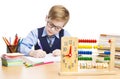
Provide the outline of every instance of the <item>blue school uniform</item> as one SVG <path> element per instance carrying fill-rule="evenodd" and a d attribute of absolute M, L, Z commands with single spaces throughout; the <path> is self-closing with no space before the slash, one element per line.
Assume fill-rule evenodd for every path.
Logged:
<path fill-rule="evenodd" d="M 43 37 L 42 35 L 44 28 L 43 26 L 43 28 L 39 28 L 38 31 L 38 38 L 42 47 L 44 51 L 46 51 L 47 54 L 52 52 L 52 51 L 56 49 L 60 49 L 61 47 L 61 37 L 64 36 L 64 30 L 62 29 L 59 33 L 59 38 L 58 38 L 55 36 L 53 37 L 54 41 L 51 47 L 48 42 L 48 40 L 47 42 L 48 36 L 47 35 Z M 35 46 L 35 50 L 40 49 L 40 45 L 39 47 L 38 42 Z"/>

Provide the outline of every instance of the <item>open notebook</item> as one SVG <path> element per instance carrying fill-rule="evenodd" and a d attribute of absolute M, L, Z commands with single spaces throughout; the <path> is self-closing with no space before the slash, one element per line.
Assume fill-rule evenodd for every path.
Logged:
<path fill-rule="evenodd" d="M 60 62 L 60 56 L 53 56 L 52 54 L 48 54 L 43 58 L 36 58 L 28 56 L 24 56 L 23 59 L 24 63 L 27 63 L 33 66 L 39 64 L 44 64 L 52 62 Z"/>

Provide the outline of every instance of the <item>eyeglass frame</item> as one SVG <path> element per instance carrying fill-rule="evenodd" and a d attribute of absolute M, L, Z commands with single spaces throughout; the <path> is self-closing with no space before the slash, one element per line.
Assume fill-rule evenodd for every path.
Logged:
<path fill-rule="evenodd" d="M 64 27 L 56 26 L 52 23 L 53 22 L 48 21 L 47 20 L 47 24 L 49 28 L 54 28 L 56 32 L 57 31 L 59 31 Z"/>

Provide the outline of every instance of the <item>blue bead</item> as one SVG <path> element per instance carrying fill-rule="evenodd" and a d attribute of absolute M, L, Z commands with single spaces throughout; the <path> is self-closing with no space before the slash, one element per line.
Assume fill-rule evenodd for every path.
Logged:
<path fill-rule="evenodd" d="M 110 55 L 110 51 L 104 51 L 104 54 L 109 55 Z"/>

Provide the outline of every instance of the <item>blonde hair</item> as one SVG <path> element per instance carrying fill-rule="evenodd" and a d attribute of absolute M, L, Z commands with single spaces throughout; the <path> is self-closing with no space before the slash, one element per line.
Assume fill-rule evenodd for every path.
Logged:
<path fill-rule="evenodd" d="M 62 21 L 66 21 L 66 24 L 68 22 L 69 18 L 69 12 L 64 6 L 60 5 L 54 5 L 50 10 L 48 16 L 49 19 L 54 20 Z"/>

